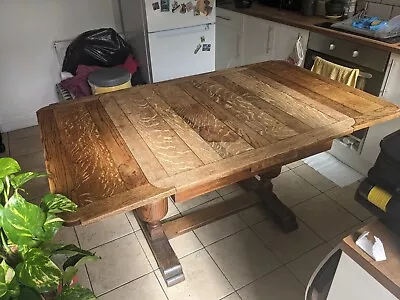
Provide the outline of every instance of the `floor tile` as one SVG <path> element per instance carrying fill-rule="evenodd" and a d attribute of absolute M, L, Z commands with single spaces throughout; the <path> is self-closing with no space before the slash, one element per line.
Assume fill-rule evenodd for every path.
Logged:
<path fill-rule="evenodd" d="M 30 155 L 38 152 L 42 152 L 43 150 L 41 141 L 39 137 L 35 136 L 30 136 L 14 140 L 10 138 L 9 143 L 10 151 L 10 155 L 18 160 L 21 157 L 26 155 Z"/>
<path fill-rule="evenodd" d="M 48 178 L 47 177 L 43 177 L 35 179 L 34 179 L 23 185 L 26 192 L 21 192 L 21 193 L 24 197 L 27 200 L 31 200 L 42 197 L 50 192 L 49 189 Z"/>
<path fill-rule="evenodd" d="M 179 300 L 183 299 L 200 300 L 215 300 L 220 299 L 230 294 L 234 291 L 232 287 L 206 251 L 202 249 L 180 260 L 186 280 L 172 287 L 166 287 L 164 280 L 158 270 L 156 274 L 169 300 Z"/>
<path fill-rule="evenodd" d="M 88 264 L 87 267 L 89 275 L 95 294 L 100 295 L 153 271 L 135 235 L 131 234 L 96 248 L 92 251 L 102 258 L 101 260 Z"/>
<path fill-rule="evenodd" d="M 300 176 L 319 190 L 323 192 L 328 190 L 336 186 L 336 184 L 331 181 L 321 174 L 306 164 L 305 164 L 293 169 L 293 170 L 296 174 Z"/>
<path fill-rule="evenodd" d="M 35 137 L 40 139 L 40 130 L 39 126 L 34 126 L 26 128 L 25 128 L 9 132 L 8 135 L 9 133 L 10 140 L 16 140 L 28 137 Z"/>
<path fill-rule="evenodd" d="M 20 157 L 18 160 L 19 163 L 23 172 L 29 172 L 29 171 L 42 173 L 46 173 L 46 169 L 45 164 L 44 155 L 42 151 L 38 152 L 37 152 L 30 155 Z"/>
<path fill-rule="evenodd" d="M 143 232 L 140 230 L 138 231 L 136 231 L 135 234 L 146 256 L 153 270 L 157 270 L 158 269 L 158 265 L 152 252 L 148 244 Z"/>
<path fill-rule="evenodd" d="M 197 236 L 203 245 L 206 246 L 234 233 L 235 233 L 247 227 L 245 223 L 242 220 L 237 214 L 234 214 L 229 216 L 206 225 L 199 228 L 194 231 Z"/>
<path fill-rule="evenodd" d="M 136 219 L 133 211 L 130 211 L 125 213 L 130 223 L 133 230 L 136 231 L 140 230 L 140 226 L 137 221 Z"/>
<path fill-rule="evenodd" d="M 282 166 L 281 173 L 285 172 L 290 170 L 290 168 L 286 166 Z"/>
<path fill-rule="evenodd" d="M 333 247 L 335 247 L 340 244 L 342 240 L 346 237 L 350 235 L 354 235 L 356 239 L 362 233 L 359 229 L 367 224 L 361 222 L 360 223 L 345 231 L 339 234 L 327 242 Z"/>
<path fill-rule="evenodd" d="M 266 207 L 263 203 L 259 203 L 255 205 L 242 211 L 238 213 L 238 214 L 243 221 L 249 226 L 251 226 L 257 223 L 270 217 L 270 213 L 268 211 Z"/>
<path fill-rule="evenodd" d="M 255 235 L 249 228 L 217 242 L 211 245 L 206 248 L 209 253 L 235 289 L 238 289 L 264 275 L 281 265 L 275 257 Z"/>
<path fill-rule="evenodd" d="M 229 185 L 224 187 L 217 190 L 216 190 L 220 196 L 224 196 L 225 195 L 241 189 L 240 185 L 236 183 L 235 184 Z"/>
<path fill-rule="evenodd" d="M 293 162 L 286 165 L 289 169 L 293 169 L 298 167 L 304 164 L 303 160 L 300 160 Z"/>
<path fill-rule="evenodd" d="M 220 196 L 216 191 L 212 191 L 214 192 L 207 193 L 203 195 L 196 197 L 186 201 L 180 202 L 176 202 L 175 204 L 179 211 L 183 212 L 190 209 L 195 207 L 196 206 L 203 204 Z"/>
<path fill-rule="evenodd" d="M 239 198 L 243 198 L 248 196 L 248 192 L 241 188 L 237 190 L 230 193 L 224 195 L 222 198 L 227 201 L 234 200 Z"/>
<path fill-rule="evenodd" d="M 82 286 L 91 290 L 92 290 L 91 284 L 89 278 L 87 270 L 84 264 L 78 268 L 77 279 L 78 277 L 78 283 Z"/>
<path fill-rule="evenodd" d="M 9 149 L 9 140 L 8 133 L 1 133 L 2 139 L 2 141 L 5 147 L 5 152 L 1 153 L 0 154 L 0 158 L 3 157 L 8 157 L 10 156 Z"/>
<path fill-rule="evenodd" d="M 278 259 L 284 263 L 286 263 L 300 256 L 323 242 L 320 238 L 305 225 L 302 221 L 298 220 L 299 228 L 293 232 L 287 233 L 283 233 L 281 229 L 271 220 L 267 219 L 251 227 L 254 231 L 272 251 L 276 255 Z"/>
<path fill-rule="evenodd" d="M 84 249 L 91 249 L 98 246 L 133 232 L 133 231 L 124 213 L 119 215 L 108 217 L 102 220 L 95 223 L 84 226 L 79 226 L 75 227 L 81 247 Z"/>
<path fill-rule="evenodd" d="M 332 249 L 332 245 L 325 243 L 308 252 L 286 265 L 287 267 L 301 283 L 305 286 L 307 285 L 310 278 L 312 274 L 313 274 L 317 267 Z"/>
<path fill-rule="evenodd" d="M 354 215 L 359 219 L 363 221 L 371 216 L 371 213 L 360 204 L 354 200 L 354 196 L 359 185 L 359 183 L 357 182 L 344 188 L 336 187 L 324 193 Z"/>
<path fill-rule="evenodd" d="M 288 171 L 283 173 L 276 178 L 272 180 L 274 193 L 279 197 L 281 201 L 285 203 L 287 206 L 291 207 L 315 196 L 321 193 L 320 191 L 292 171 Z"/>
<path fill-rule="evenodd" d="M 235 293 L 237 292 L 233 293 L 222 299 L 220 300 L 241 300 L 241 299 L 237 293 Z"/>
<path fill-rule="evenodd" d="M 340 233 L 352 227 L 361 221 L 359 220 L 349 213 L 342 207 L 328 197 L 323 194 L 321 194 L 298 205 L 291 210 L 315 232 L 326 241 L 333 238 Z"/>
<path fill-rule="evenodd" d="M 98 300 L 130 300 L 134 299 L 147 300 L 168 300 L 163 291 L 154 273 L 150 273 L 136 280 L 106 294 L 98 298 Z"/>
<path fill-rule="evenodd" d="M 56 243 L 71 244 L 75 244 L 73 245 L 79 246 L 79 242 L 78 241 L 77 236 L 73 227 L 64 227 L 63 225 L 54 237 L 52 241 Z"/>
<path fill-rule="evenodd" d="M 305 289 L 296 279 L 286 268 L 283 267 L 270 273 L 238 291 L 239 296 L 244 300 L 263 300 L 268 299 L 275 300 L 300 300 L 304 299 Z"/>

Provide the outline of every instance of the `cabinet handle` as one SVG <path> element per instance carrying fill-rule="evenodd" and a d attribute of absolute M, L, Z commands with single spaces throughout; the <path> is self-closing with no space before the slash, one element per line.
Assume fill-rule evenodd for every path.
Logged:
<path fill-rule="evenodd" d="M 270 44 L 270 37 L 272 30 L 272 26 L 269 26 L 268 32 L 267 43 L 266 53 L 269 54 L 270 49 L 271 51 Z"/>
<path fill-rule="evenodd" d="M 389 67 L 385 81 L 383 88 L 381 91 L 381 96 L 383 97 L 385 95 L 389 77 L 394 63 L 394 60 L 392 59 L 390 64 Z"/>
<path fill-rule="evenodd" d="M 215 16 L 218 18 L 228 21 L 232 20 L 229 18 L 224 17 L 220 16 Z"/>

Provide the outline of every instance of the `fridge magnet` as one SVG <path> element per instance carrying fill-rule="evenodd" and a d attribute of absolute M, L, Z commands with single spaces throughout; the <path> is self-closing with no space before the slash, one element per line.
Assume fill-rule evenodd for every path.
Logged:
<path fill-rule="evenodd" d="M 200 15 L 207 16 L 211 14 L 213 7 L 213 5 L 212 1 L 214 0 L 197 0 L 195 11 L 195 15 Z"/>
<path fill-rule="evenodd" d="M 152 4 L 153 10 L 155 11 L 160 9 L 160 7 L 159 2 L 155 2 L 153 3 Z"/>
<path fill-rule="evenodd" d="M 179 9 L 181 5 L 177 3 L 179 2 L 175 1 L 174 1 L 172 5 L 172 10 L 173 14 L 177 9 Z"/>
<path fill-rule="evenodd" d="M 201 48 L 201 44 L 198 44 L 194 52 L 194 54 L 197 54 Z"/>
<path fill-rule="evenodd" d="M 168 0 L 161 0 L 161 12 L 168 12 L 170 9 L 170 1 Z"/>
<path fill-rule="evenodd" d="M 193 9 L 193 6 L 192 1 L 191 3 L 190 1 L 186 3 L 186 11 L 189 12 Z"/>
<path fill-rule="evenodd" d="M 206 40 L 204 36 L 203 37 L 202 35 L 200 39 L 203 44 Z"/>
<path fill-rule="evenodd" d="M 211 49 L 211 44 L 203 44 L 202 49 L 202 51 L 210 51 Z"/>
<path fill-rule="evenodd" d="M 187 10 L 186 5 L 187 4 L 181 4 L 181 8 L 180 12 L 181 14 L 185 14 Z"/>

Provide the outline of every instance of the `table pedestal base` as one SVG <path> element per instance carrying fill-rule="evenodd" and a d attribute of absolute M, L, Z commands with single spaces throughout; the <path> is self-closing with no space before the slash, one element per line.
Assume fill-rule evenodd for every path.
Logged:
<path fill-rule="evenodd" d="M 251 178 L 243 181 L 239 183 L 245 190 L 250 190 L 254 191 L 265 204 L 267 208 L 272 214 L 274 222 L 284 231 L 282 232 L 288 233 L 297 229 L 298 229 L 298 225 L 295 214 L 284 204 L 278 198 L 273 191 L 273 185 L 271 180 L 279 175 L 281 171 L 281 168 L 277 168 L 262 174 L 257 177 L 259 178 Z"/>
<path fill-rule="evenodd" d="M 160 220 L 167 214 L 168 208 L 168 200 L 166 199 L 146 205 L 136 210 L 135 214 L 139 224 L 151 249 L 159 267 L 162 275 L 168 287 L 172 286 L 183 281 L 185 279 L 181 265 L 165 234 Z"/>

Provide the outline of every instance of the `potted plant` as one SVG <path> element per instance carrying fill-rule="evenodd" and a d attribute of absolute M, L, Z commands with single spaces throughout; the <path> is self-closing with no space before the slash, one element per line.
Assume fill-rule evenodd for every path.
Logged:
<path fill-rule="evenodd" d="M 0 300 L 16 299 L 27 300 L 54 299 L 59 300 L 82 299 L 87 300 L 96 298 L 91 291 L 76 284 L 71 283 L 78 270 L 78 266 L 97 259 L 95 255 L 74 245 L 55 244 L 51 240 L 63 224 L 63 219 L 58 216 L 59 213 L 76 211 L 77 205 L 66 197 L 59 194 L 48 194 L 42 197 L 39 206 L 26 201 L 22 195 L 24 192 L 23 185 L 29 181 L 46 175 L 33 172 L 22 173 L 18 162 L 11 158 L 0 158 Z M 62 267 L 58 267 L 55 262 L 55 258 L 63 256 Z"/>

